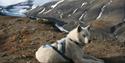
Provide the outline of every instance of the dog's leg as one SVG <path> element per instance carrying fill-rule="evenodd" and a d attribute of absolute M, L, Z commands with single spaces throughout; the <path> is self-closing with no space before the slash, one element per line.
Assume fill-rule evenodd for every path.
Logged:
<path fill-rule="evenodd" d="M 78 49 L 74 50 L 74 52 L 72 54 L 72 58 L 74 62 L 75 63 L 104 63 L 104 61 L 100 59 L 95 58 L 95 57 L 83 54 L 83 53 L 82 49 L 76 48 Z M 75 49 L 75 48 L 74 47 L 74 49 Z"/>
<path fill-rule="evenodd" d="M 84 54 L 83 58 L 95 60 L 95 61 L 99 61 L 103 63 L 104 63 L 104 61 L 93 56 L 88 55 Z"/>
<path fill-rule="evenodd" d="M 84 63 L 104 63 L 104 62 L 92 60 L 93 59 L 85 59 L 83 58 Z"/>
<path fill-rule="evenodd" d="M 76 59 L 74 59 L 74 63 L 102 63 L 104 62 L 97 61 L 90 59 L 78 58 Z"/>

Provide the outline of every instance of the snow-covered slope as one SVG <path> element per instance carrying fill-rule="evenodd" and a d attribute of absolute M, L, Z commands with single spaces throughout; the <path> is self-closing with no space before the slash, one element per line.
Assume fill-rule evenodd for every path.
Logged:
<path fill-rule="evenodd" d="M 44 4 L 55 0 L 0 0 L 0 15 L 14 16 L 18 16 L 25 17 L 26 15 L 25 14 L 26 12 L 35 8 L 38 6 L 40 6 Z"/>
<path fill-rule="evenodd" d="M 0 6 L 1 4 L 1 8 L 0 13 L 4 14 L 2 15 L 15 16 L 25 16 L 25 14 L 24 14 L 27 10 L 31 8 L 33 4 L 32 5 L 33 1 L 31 0 L 1 0 L 0 2 L 1 2 Z"/>

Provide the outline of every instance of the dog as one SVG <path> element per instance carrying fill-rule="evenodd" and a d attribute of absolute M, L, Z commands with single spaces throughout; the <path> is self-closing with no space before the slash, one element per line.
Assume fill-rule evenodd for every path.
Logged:
<path fill-rule="evenodd" d="M 77 27 L 68 33 L 66 37 L 61 39 L 62 40 L 59 40 L 56 42 L 52 44 L 47 45 L 43 45 L 36 51 L 35 56 L 36 54 L 36 59 L 41 63 L 104 63 L 104 61 L 100 59 L 98 59 L 94 57 L 86 55 L 84 53 L 82 49 L 88 42 L 89 44 L 90 38 L 90 27 L 89 25 L 85 27 L 81 27 L 79 24 Z"/>

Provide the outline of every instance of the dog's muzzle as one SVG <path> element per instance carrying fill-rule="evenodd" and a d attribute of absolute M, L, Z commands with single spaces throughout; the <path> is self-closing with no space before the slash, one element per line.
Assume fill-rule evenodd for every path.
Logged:
<path fill-rule="evenodd" d="M 88 40 L 88 43 L 91 43 L 91 40 Z"/>

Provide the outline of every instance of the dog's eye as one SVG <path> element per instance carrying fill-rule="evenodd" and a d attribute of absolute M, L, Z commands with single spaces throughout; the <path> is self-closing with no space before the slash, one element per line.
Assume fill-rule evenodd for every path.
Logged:
<path fill-rule="evenodd" d="M 83 34 L 82 36 L 85 37 L 87 36 Z"/>

